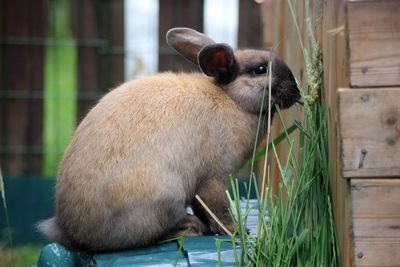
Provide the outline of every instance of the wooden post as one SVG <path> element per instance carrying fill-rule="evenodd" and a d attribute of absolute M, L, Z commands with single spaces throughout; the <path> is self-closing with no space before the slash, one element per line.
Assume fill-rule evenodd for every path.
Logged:
<path fill-rule="evenodd" d="M 78 121 L 86 115 L 88 111 L 97 101 L 99 95 L 106 92 L 111 88 L 123 82 L 124 78 L 124 56 L 123 52 L 124 38 L 124 9 L 123 0 L 109 1 L 100 3 L 94 0 L 80 1 L 75 0 L 71 2 L 71 11 L 73 34 L 78 41 L 78 59 L 77 76 L 78 96 Z"/>
<path fill-rule="evenodd" d="M 46 36 L 48 7 L 45 0 L 31 1 L 24 1 L 20 0 L 12 1 L 1 0 L 0 16 L 2 21 L 0 25 L 0 35 L 3 40 L 1 44 L 0 55 L 0 156 L 3 171 L 9 175 L 18 175 L 26 173 L 37 174 L 41 172 L 42 162 L 42 156 L 41 152 L 42 142 L 43 112 L 42 104 L 43 88 L 43 70 L 44 48 L 43 44 L 33 42 L 33 38 L 41 38 Z"/>
<path fill-rule="evenodd" d="M 263 40 L 263 36 L 261 14 L 261 10 L 260 5 L 253 1 L 243 0 L 239 0 L 239 18 L 238 41 L 238 48 L 253 48 L 260 49 L 262 45 Z"/>
<path fill-rule="evenodd" d="M 90 45 L 78 45 L 77 48 L 77 99 L 78 103 L 77 112 L 77 116 L 78 120 L 84 117 L 90 107 L 96 103 L 95 97 L 98 93 L 99 87 L 99 76 L 101 75 L 99 72 L 99 57 L 98 52 L 100 48 L 96 44 Z M 74 37 L 81 41 L 80 43 L 85 42 L 85 40 L 98 38 L 97 18 L 96 9 L 96 0 L 91 0 L 83 1 L 73 0 L 71 3 L 71 19 L 73 34 Z"/>
<path fill-rule="evenodd" d="M 351 202 L 349 210 L 353 236 L 352 243 L 354 247 L 353 257 L 355 266 L 395 266 L 399 265 L 400 237 L 398 233 L 400 213 L 400 189 L 399 185 L 400 177 L 399 158 L 400 130 L 400 86 L 400 54 L 398 48 L 400 44 L 400 27 L 398 16 L 400 9 L 400 2 L 388 0 L 378 1 L 359 1 L 349 0 L 347 8 L 347 42 L 348 67 L 350 84 L 339 91 L 338 109 L 341 163 L 342 167 L 341 171 L 351 184 L 350 198 Z"/>
<path fill-rule="evenodd" d="M 400 13 L 400 5 L 398 1 L 388 0 L 376 1 L 357 1 L 351 0 L 348 4 L 348 27 L 349 49 L 350 78 L 351 86 L 358 87 L 385 86 L 400 86 L 400 22 L 398 18 Z"/>
<path fill-rule="evenodd" d="M 159 71 L 185 71 L 198 70 L 198 67 L 184 59 L 168 46 L 165 39 L 166 32 L 171 28 L 176 27 L 187 27 L 203 32 L 203 0 L 163 0 L 159 2 L 159 68 L 158 66 Z"/>

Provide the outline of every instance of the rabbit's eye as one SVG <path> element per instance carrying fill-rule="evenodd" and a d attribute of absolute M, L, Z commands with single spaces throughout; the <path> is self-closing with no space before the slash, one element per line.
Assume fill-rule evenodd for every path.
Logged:
<path fill-rule="evenodd" d="M 267 70 L 267 66 L 266 64 L 262 64 L 260 65 L 255 68 L 251 70 L 251 73 L 257 75 L 266 74 Z"/>

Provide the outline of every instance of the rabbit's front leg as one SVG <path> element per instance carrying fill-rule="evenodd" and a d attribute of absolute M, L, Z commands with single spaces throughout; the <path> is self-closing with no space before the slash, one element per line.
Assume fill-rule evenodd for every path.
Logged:
<path fill-rule="evenodd" d="M 233 220 L 229 213 L 229 209 L 230 205 L 226 195 L 227 185 L 226 179 L 216 177 L 216 178 L 207 179 L 200 184 L 197 193 L 201 199 L 231 233 L 235 232 L 235 225 Z M 208 224 L 211 232 L 217 234 L 227 234 L 223 229 L 212 217 L 196 199 L 192 206 L 194 213 L 203 221 Z"/>

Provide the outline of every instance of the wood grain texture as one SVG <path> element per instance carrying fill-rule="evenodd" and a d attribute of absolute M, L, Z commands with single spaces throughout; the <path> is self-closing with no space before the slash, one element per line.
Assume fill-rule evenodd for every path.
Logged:
<path fill-rule="evenodd" d="M 195 71 L 199 71 L 199 68 L 175 52 L 167 45 L 165 35 L 168 30 L 174 27 L 187 27 L 198 31 L 203 32 L 204 4 L 204 0 L 164 0 L 159 2 L 159 38 L 158 36 L 159 49 L 158 68 L 159 72 L 164 71 L 172 71 L 179 72 L 184 71 L 188 72 Z"/>
<path fill-rule="evenodd" d="M 400 263 L 400 244 L 399 240 L 379 240 L 377 241 L 373 239 L 363 238 L 356 238 L 355 241 L 355 266 L 360 267 L 398 267 Z"/>
<path fill-rule="evenodd" d="M 397 38 L 395 34 L 386 32 L 385 25 L 396 25 L 398 21 L 393 21 L 393 17 L 397 12 L 389 11 L 390 15 L 386 14 L 382 5 L 373 0 L 355 3 L 357 1 L 335 0 L 329 1 L 311 0 L 311 15 L 315 29 L 316 36 L 322 47 L 324 66 L 324 97 L 329 113 L 329 129 L 330 183 L 337 235 L 340 248 L 340 266 L 400 266 L 396 255 L 390 255 L 400 251 L 397 240 L 396 224 L 397 216 L 387 217 L 380 213 L 382 205 L 386 205 L 385 212 L 392 211 L 397 213 L 397 202 L 386 198 L 388 191 L 373 190 L 365 196 L 360 192 L 351 191 L 350 183 L 357 180 L 343 179 L 340 162 L 343 151 L 340 142 L 339 119 L 342 115 L 342 107 L 337 106 L 338 98 L 338 88 L 345 88 L 366 86 L 393 85 L 398 77 L 394 74 L 396 65 L 392 63 L 399 51 L 393 50 L 390 46 L 393 38 Z M 286 1 L 266 1 L 264 13 L 264 20 L 268 29 L 268 24 L 274 23 L 274 30 L 272 35 L 265 34 L 265 43 L 275 45 L 277 53 L 281 54 L 299 80 L 303 80 L 304 62 L 299 46 L 291 15 Z M 376 113 L 382 111 L 378 108 L 374 114 L 369 110 L 375 108 L 375 104 L 370 108 L 364 110 L 358 107 L 358 116 L 353 116 L 356 122 L 349 123 L 348 131 L 357 131 L 357 121 L 364 121 L 364 127 L 374 127 L 371 122 L 379 124 L 381 119 Z M 299 22 L 302 40 L 307 40 L 305 33 L 303 1 L 291 1 Z M 389 1 L 385 0 L 381 2 L 396 10 L 399 1 Z M 352 116 L 354 102 L 348 104 L 346 116 Z M 397 104 L 393 94 L 391 99 L 385 101 L 384 107 L 388 108 L 390 103 Z M 381 127 L 378 135 L 397 132 L 391 128 L 387 131 Z M 275 125 L 272 133 L 280 133 L 279 125 Z M 277 153 L 285 154 L 287 148 L 281 147 Z M 374 208 L 377 217 L 367 217 L 374 213 L 367 208 Z M 372 170 L 368 170 L 358 175 L 369 176 Z M 368 71 L 360 74 L 360 68 L 368 66 Z M 355 4 L 364 7 L 355 11 Z M 386 237 L 385 241 L 377 239 L 378 236 Z M 374 9 L 375 5 L 380 5 L 380 11 Z M 364 162 L 364 167 L 369 165 L 374 162 Z M 351 58 L 349 58 L 349 38 L 351 46 L 350 50 Z M 390 29 L 396 33 L 400 28 Z M 377 169 L 375 175 L 382 176 Z M 346 5 L 349 5 L 349 12 L 346 12 Z M 363 252 L 363 256 L 359 257 L 358 252 Z M 379 51 L 383 47 L 389 51 Z M 393 156 L 389 162 L 397 160 Z M 373 241 L 376 246 L 368 246 Z M 356 93 L 360 90 L 352 90 Z M 353 228 L 354 223 L 358 226 Z"/>
<path fill-rule="evenodd" d="M 242 48 L 243 47 L 250 48 L 261 49 L 263 41 L 262 28 L 261 9 L 259 4 L 254 1 L 240 0 L 239 3 L 239 19 L 238 32 L 238 47 Z"/>
<path fill-rule="evenodd" d="M 399 266 L 400 260 L 400 179 L 351 179 L 351 196 L 352 216 L 355 251 L 354 249 L 355 266 Z"/>
<path fill-rule="evenodd" d="M 341 89 L 339 93 L 339 110 L 342 162 L 342 171 L 344 177 L 393 177 L 400 176 L 400 107 L 399 103 L 400 95 L 400 88 L 376 88 L 372 89 L 362 89 L 358 90 L 346 89 Z"/>
<path fill-rule="evenodd" d="M 382 0 L 380 1 L 349 1 L 348 6 L 348 32 L 351 82 L 351 86 L 358 87 L 387 86 L 393 86 L 400 85 L 400 22 L 399 18 L 400 10 L 400 1 L 394 0 Z"/>
<path fill-rule="evenodd" d="M 10 175 L 22 175 L 26 173 L 37 174 L 42 172 L 43 154 L 33 154 L 28 148 L 36 147 L 41 148 L 43 144 L 42 138 L 43 132 L 43 99 L 30 97 L 43 94 L 45 61 L 45 47 L 41 45 L 31 45 L 25 41 L 15 45 L 11 38 L 22 38 L 28 41 L 32 38 L 43 38 L 47 36 L 49 29 L 49 20 L 45 19 L 49 16 L 49 5 L 46 1 L 40 0 L 34 3 L 19 0 L 15 1 L 0 1 L 0 35 L 3 40 L 0 46 L 0 163 L 3 173 Z M 10 41 L 6 40 L 11 37 Z"/>
<path fill-rule="evenodd" d="M 380 179 L 351 179 L 352 209 L 353 218 L 372 217 L 384 217 L 382 216 L 396 217 L 400 217 L 400 178 L 396 179 Z"/>
<path fill-rule="evenodd" d="M 354 252 L 351 223 L 350 206 L 350 185 L 349 180 L 343 178 L 341 174 L 340 157 L 340 148 L 337 136 L 338 122 L 338 117 L 337 96 L 339 87 L 349 87 L 349 74 L 347 66 L 347 33 L 344 26 L 347 19 L 345 10 L 346 0 L 324 1 L 323 12 L 322 16 L 315 16 L 322 18 L 322 35 L 319 39 L 322 46 L 324 69 L 324 96 L 328 111 L 328 135 L 329 147 L 330 169 L 330 187 L 332 194 L 332 202 L 334 213 L 335 224 L 339 246 L 340 266 L 346 267 L 353 266 L 354 262 L 353 256 Z"/>

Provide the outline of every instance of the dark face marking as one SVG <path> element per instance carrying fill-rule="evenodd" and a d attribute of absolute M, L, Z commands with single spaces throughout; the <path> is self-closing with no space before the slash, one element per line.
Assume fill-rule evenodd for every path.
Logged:
<path fill-rule="evenodd" d="M 289 107 L 295 103 L 300 99 L 300 93 L 295 79 L 290 69 L 286 64 L 279 56 L 275 55 L 273 63 L 273 84 L 275 96 L 275 102 L 279 107 L 284 109 Z"/>
<path fill-rule="evenodd" d="M 252 50 L 235 51 L 235 57 L 239 65 L 239 69 L 237 77 L 227 84 L 222 84 L 227 94 L 246 110 L 252 113 L 259 113 L 261 108 L 261 103 L 263 100 L 262 109 L 263 113 L 275 110 L 275 103 L 281 108 L 288 108 L 301 98 L 294 76 L 290 70 L 280 57 L 275 54 L 266 51 Z M 270 77 L 272 78 L 271 85 L 271 102 L 272 106 L 269 110 L 268 103 L 270 102 L 268 98 L 268 92 L 262 101 L 265 86 L 268 86 Z M 272 64 L 272 76 L 268 75 L 268 64 Z M 269 61 L 269 56 L 272 56 L 272 62 Z"/>

